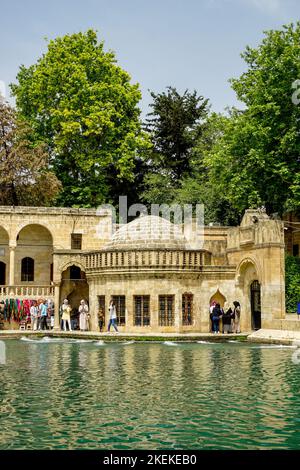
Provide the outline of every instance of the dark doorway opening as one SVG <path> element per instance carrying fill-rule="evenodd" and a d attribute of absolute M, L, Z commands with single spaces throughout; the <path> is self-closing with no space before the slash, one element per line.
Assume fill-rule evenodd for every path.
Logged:
<path fill-rule="evenodd" d="M 253 281 L 250 287 L 251 295 L 251 320 L 252 328 L 253 330 L 257 330 L 261 328 L 261 288 L 260 283 L 256 280 L 254 281 Z"/>
<path fill-rule="evenodd" d="M 4 262 L 0 262 L 0 285 L 5 285 L 6 283 L 6 264 Z"/>

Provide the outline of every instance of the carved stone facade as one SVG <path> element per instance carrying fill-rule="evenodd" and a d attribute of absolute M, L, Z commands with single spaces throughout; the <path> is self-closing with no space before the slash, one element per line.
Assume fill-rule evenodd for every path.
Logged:
<path fill-rule="evenodd" d="M 140 217 L 127 225 L 122 226 L 112 235 L 112 220 L 109 212 L 89 209 L 38 208 L 24 207 L 0 207 L 0 299 L 13 297 L 34 298 L 40 295 L 55 301 L 55 327 L 59 328 L 59 305 L 66 296 L 75 309 L 82 297 L 89 301 L 91 316 L 91 329 L 98 331 L 98 314 L 101 307 L 105 313 L 105 321 L 107 326 L 109 301 L 112 296 L 117 303 L 119 330 L 129 332 L 206 332 L 210 330 L 209 306 L 213 299 L 229 306 L 236 300 L 241 304 L 241 331 L 262 327 L 271 328 L 274 321 L 285 317 L 284 261 L 284 222 L 270 219 L 264 211 L 247 210 L 239 227 L 207 226 L 196 235 L 159 217 L 151 216 Z"/>

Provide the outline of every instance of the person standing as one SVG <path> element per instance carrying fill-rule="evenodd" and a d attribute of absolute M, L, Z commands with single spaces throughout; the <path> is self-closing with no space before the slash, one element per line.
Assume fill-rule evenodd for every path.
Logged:
<path fill-rule="evenodd" d="M 222 313 L 219 302 L 218 304 L 217 302 L 212 313 L 213 330 L 214 334 L 219 333 L 219 326 L 220 318 L 222 317 Z"/>
<path fill-rule="evenodd" d="M 89 328 L 89 308 L 85 300 L 81 300 L 79 308 L 79 325 L 80 331 L 87 331 Z"/>
<path fill-rule="evenodd" d="M 117 316 L 116 312 L 116 308 L 115 304 L 113 300 L 110 301 L 109 310 L 109 316 L 108 333 L 110 330 L 111 325 L 113 326 L 116 332 L 118 332 L 117 326 L 116 324 Z"/>
<path fill-rule="evenodd" d="M 212 321 L 213 314 L 213 310 L 216 305 L 216 301 L 212 301 L 210 305 L 209 311 L 210 315 L 211 327 L 211 332 L 215 331 L 213 329 L 213 319 Z"/>
<path fill-rule="evenodd" d="M 31 322 L 32 330 L 35 331 L 38 329 L 38 311 L 37 302 L 34 300 L 31 307 L 30 306 L 30 310 Z"/>
<path fill-rule="evenodd" d="M 231 308 L 228 308 L 225 313 L 224 312 L 222 316 L 223 326 L 223 332 L 229 334 L 227 333 L 231 333 L 232 329 L 231 327 L 232 319 L 232 313 L 233 313 Z"/>
<path fill-rule="evenodd" d="M 233 303 L 234 307 L 233 316 L 233 332 L 235 333 L 239 333 L 241 332 L 240 325 L 240 321 L 241 309 L 240 304 L 238 301 L 234 301 Z"/>
<path fill-rule="evenodd" d="M 47 331 L 47 321 L 48 309 L 46 304 L 46 300 L 44 299 L 40 305 L 39 307 L 40 313 L 40 329 L 42 330 L 46 329 Z"/>
<path fill-rule="evenodd" d="M 47 302 L 48 310 L 48 316 L 50 319 L 50 328 L 53 329 L 54 327 L 54 302 L 50 299 L 49 298 Z"/>
<path fill-rule="evenodd" d="M 69 331 L 72 331 L 71 324 L 71 307 L 67 299 L 66 298 L 63 302 L 62 307 L 62 314 L 63 328 L 65 332 L 67 330 L 67 326 L 66 326 L 68 322 L 68 325 Z"/>

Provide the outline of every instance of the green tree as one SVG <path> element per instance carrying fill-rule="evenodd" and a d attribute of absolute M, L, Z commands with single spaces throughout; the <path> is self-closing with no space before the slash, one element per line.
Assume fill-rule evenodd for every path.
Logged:
<path fill-rule="evenodd" d="M 24 122 L 17 120 L 15 110 L 7 104 L 0 101 L 0 204 L 5 205 L 41 205 L 46 206 L 54 202 L 60 188 L 60 184 L 54 173 L 49 168 L 49 156 L 44 145 L 40 143 L 36 146 L 31 140 L 32 133 L 29 126 Z"/>
<path fill-rule="evenodd" d="M 285 26 L 280 31 L 268 31 L 260 45 L 256 48 L 247 47 L 242 55 L 248 67 L 247 71 L 238 78 L 231 81 L 238 98 L 245 104 L 246 109 L 242 111 L 232 109 L 225 123 L 222 134 L 206 157 L 205 162 L 209 172 L 209 179 L 214 182 L 230 204 L 241 213 L 247 208 L 265 204 L 268 213 L 277 212 L 281 214 L 290 210 L 300 210 L 300 175 L 299 171 L 300 137 L 299 129 L 300 115 L 300 107 L 293 103 L 292 98 L 293 90 L 292 85 L 300 76 L 300 23 Z"/>
<path fill-rule="evenodd" d="M 197 95 L 196 91 L 191 93 L 187 89 L 181 96 L 174 87 L 168 87 L 166 92 L 155 94 L 153 91 L 151 94 L 153 101 L 150 105 L 152 112 L 148 114 L 144 127 L 148 133 L 153 146 L 151 152 L 148 152 L 147 161 L 148 170 L 145 177 L 145 191 L 143 195 L 144 200 L 150 202 L 162 202 L 162 197 L 157 201 L 158 189 L 160 189 L 164 197 L 164 202 L 170 202 L 174 189 L 179 187 L 181 179 L 191 173 L 191 162 L 194 148 L 197 141 L 201 136 L 204 124 L 208 114 L 208 100 L 202 97 Z"/>
<path fill-rule="evenodd" d="M 227 124 L 227 118 L 220 114 L 212 113 L 208 118 L 202 127 L 202 131 L 197 141 L 193 150 L 193 156 L 190 163 L 191 167 L 190 175 L 183 177 L 180 183 L 180 187 L 176 191 L 175 199 L 178 204 L 204 204 L 204 209 L 205 223 L 216 222 L 225 225 L 236 225 L 240 220 L 240 215 L 238 210 L 236 210 L 228 200 L 224 191 L 220 189 L 220 176 L 217 172 L 212 176 L 207 165 L 206 157 L 217 144 L 222 137 Z"/>
<path fill-rule="evenodd" d="M 115 185 L 108 182 L 112 174 L 119 182 L 134 181 L 134 172 L 138 151 L 147 146 L 139 119 L 140 112 L 138 105 L 141 95 L 137 84 L 131 84 L 129 74 L 116 64 L 114 52 L 105 52 L 103 42 L 98 42 L 96 31 L 90 30 L 85 33 L 67 35 L 50 41 L 46 53 L 33 65 L 29 67 L 21 66 L 17 78 L 18 83 L 11 86 L 20 116 L 28 121 L 34 130 L 34 137 L 37 142 L 41 140 L 47 143 L 51 157 L 51 162 L 56 173 L 62 183 L 62 190 L 57 203 L 69 206 L 95 206 L 106 201 L 113 201 L 116 195 Z"/>
<path fill-rule="evenodd" d="M 300 259 L 290 255 L 286 255 L 285 268 L 285 274 L 286 296 L 286 311 L 294 314 L 297 310 L 297 303 L 300 302 Z"/>

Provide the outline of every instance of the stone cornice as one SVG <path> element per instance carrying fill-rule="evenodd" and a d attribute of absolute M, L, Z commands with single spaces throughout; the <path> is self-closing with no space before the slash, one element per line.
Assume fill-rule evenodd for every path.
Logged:
<path fill-rule="evenodd" d="M 23 206 L 0 206 L 0 214 L 27 214 L 25 215 L 34 214 L 51 215 L 82 216 L 97 216 L 101 217 L 110 215 L 110 211 L 103 209 L 100 211 L 95 208 L 72 208 L 50 207 L 45 207 Z"/>

